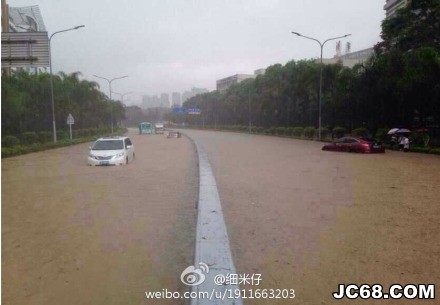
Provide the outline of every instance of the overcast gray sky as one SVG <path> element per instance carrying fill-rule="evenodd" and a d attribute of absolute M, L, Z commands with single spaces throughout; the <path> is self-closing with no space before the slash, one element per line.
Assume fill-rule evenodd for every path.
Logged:
<path fill-rule="evenodd" d="M 52 40 L 52 58 L 54 71 L 82 72 L 84 78 L 98 82 L 102 91 L 108 93 L 108 83 L 95 78 L 93 74 L 109 78 L 127 75 L 130 77 L 112 82 L 112 89 L 119 93 L 136 92 L 126 100 L 127 104 L 140 102 L 142 94 L 156 94 L 186 91 L 192 87 L 202 87 L 214 91 L 217 79 L 240 73 L 253 73 L 254 70 L 278 63 L 284 64 L 293 59 L 315 58 L 319 56 L 319 45 L 315 42 L 295 36 L 290 31 L 295 31 L 321 40 L 350 33 L 351 37 L 342 41 L 351 41 L 353 52 L 370 47 L 380 40 L 381 22 L 385 15 L 383 8 L 385 0 L 135 0 L 125 1 L 103 0 L 7 0 L 8 4 L 15 7 L 39 5 L 48 33 L 84 24 L 86 28 L 56 35 Z M 335 41 L 325 45 L 324 57 L 332 57 L 335 53 Z"/>

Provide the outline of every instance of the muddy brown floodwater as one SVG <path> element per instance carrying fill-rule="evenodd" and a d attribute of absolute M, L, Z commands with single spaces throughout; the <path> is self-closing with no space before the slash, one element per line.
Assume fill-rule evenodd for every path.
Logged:
<path fill-rule="evenodd" d="M 371 155 L 328 152 L 321 151 L 322 143 L 273 137 L 223 132 L 197 131 L 184 131 L 202 144 L 208 153 L 218 185 L 237 273 L 262 274 L 262 282 L 258 287 L 249 285 L 241 288 L 252 289 L 295 289 L 296 298 L 293 303 L 305 305 L 344 304 L 437 304 L 440 284 L 440 156 L 389 151 L 384 154 Z M 392 284 L 437 284 L 436 300 L 334 300 L 331 292 L 336 292 L 339 284 L 382 284 L 385 290 Z M 245 299 L 243 304 L 292 304 L 292 300 L 281 300 Z"/>
<path fill-rule="evenodd" d="M 207 152 L 216 178 L 235 265 L 239 274 L 262 274 L 260 286 L 243 286 L 242 289 L 295 289 L 296 304 L 435 304 L 436 300 L 333 300 L 332 295 L 340 284 L 382 284 L 386 290 L 391 284 L 436 284 L 438 296 L 440 261 L 440 160 L 438 156 L 388 151 L 377 155 L 322 152 L 320 143 L 282 138 L 222 132 L 186 130 Z M 77 304 L 176 304 L 175 300 L 151 301 L 145 300 L 144 291 L 187 291 L 179 279 L 182 270 L 193 263 L 193 257 L 198 176 L 195 149 L 187 138 L 166 139 L 165 135 L 143 136 L 131 134 L 136 150 L 136 160 L 125 167 L 90 167 L 86 166 L 87 144 L 42 152 L 2 160 L 2 300 L 4 304 L 32 305 Z M 291 299 L 243 299 L 244 304 L 293 304 Z"/>
<path fill-rule="evenodd" d="M 192 144 L 187 138 L 167 139 L 165 135 L 137 135 L 133 132 L 131 137 L 136 149 L 136 160 L 127 166 L 113 167 L 88 167 L 86 163 L 89 143 L 11 158 L 2 160 L 2 303 L 10 305 L 151 304 L 176 304 L 175 300 L 148 302 L 145 298 L 145 291 L 154 291 L 166 288 L 172 291 L 187 291 L 180 282 L 180 272 L 193 262 L 193 255 L 198 177 L 196 155 Z"/>

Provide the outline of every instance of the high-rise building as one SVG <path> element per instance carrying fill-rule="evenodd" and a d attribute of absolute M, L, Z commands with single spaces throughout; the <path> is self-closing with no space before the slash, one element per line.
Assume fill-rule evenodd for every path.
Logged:
<path fill-rule="evenodd" d="M 173 92 L 172 95 L 172 106 L 180 106 L 181 104 L 181 94 L 178 92 Z"/>
<path fill-rule="evenodd" d="M 242 81 L 246 79 L 253 78 L 257 77 L 256 76 L 255 74 L 238 74 L 231 76 L 216 81 L 218 91 L 223 92 L 227 90 L 228 88 L 234 84 L 240 83 Z"/>
<path fill-rule="evenodd" d="M 387 18 L 392 17 L 395 15 L 397 10 L 407 5 L 410 0 L 386 0 L 386 2 L 384 6 L 384 10 L 386 11 L 386 16 Z"/>
<path fill-rule="evenodd" d="M 192 97 L 198 94 L 201 94 L 209 92 L 209 90 L 205 88 L 198 88 L 194 87 L 190 90 L 192 91 L 185 91 L 182 95 L 182 102 L 184 102 L 191 98 Z"/>
<path fill-rule="evenodd" d="M 162 93 L 160 96 L 160 106 L 163 107 L 170 107 L 169 97 L 168 93 Z"/>
<path fill-rule="evenodd" d="M 158 107 L 169 107 L 169 103 L 167 102 L 163 102 L 158 96 L 154 95 L 155 96 L 144 95 L 142 99 L 142 108 L 146 109 Z"/>

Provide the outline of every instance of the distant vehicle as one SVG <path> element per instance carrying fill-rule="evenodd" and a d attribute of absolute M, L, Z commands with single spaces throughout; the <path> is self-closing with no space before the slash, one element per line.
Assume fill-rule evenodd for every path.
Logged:
<path fill-rule="evenodd" d="M 155 133 L 158 134 L 163 134 L 164 132 L 164 125 L 160 123 L 156 123 L 158 124 L 155 124 Z"/>
<path fill-rule="evenodd" d="M 176 131 L 169 131 L 167 137 L 168 138 L 180 138 L 181 136 L 180 132 Z"/>
<path fill-rule="evenodd" d="M 139 134 L 153 134 L 154 132 L 154 127 L 152 123 L 148 122 L 143 122 L 139 124 Z"/>
<path fill-rule="evenodd" d="M 94 142 L 89 151 L 88 160 L 88 164 L 93 166 L 102 165 L 118 165 L 127 164 L 135 159 L 134 145 L 128 137 L 122 137 L 118 136 L 116 137 L 105 137 L 101 138 Z"/>
<path fill-rule="evenodd" d="M 352 152 L 361 153 L 384 153 L 385 150 L 381 143 L 369 138 L 349 137 L 343 137 L 336 140 L 332 143 L 324 145 L 321 150 L 332 151 Z"/>

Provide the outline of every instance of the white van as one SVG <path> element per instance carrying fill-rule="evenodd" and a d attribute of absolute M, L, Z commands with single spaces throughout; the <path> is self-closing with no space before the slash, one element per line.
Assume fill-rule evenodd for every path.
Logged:
<path fill-rule="evenodd" d="M 157 123 L 159 124 L 155 124 L 155 133 L 158 134 L 163 134 L 164 132 L 164 125 L 162 124 Z"/>

